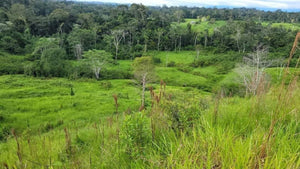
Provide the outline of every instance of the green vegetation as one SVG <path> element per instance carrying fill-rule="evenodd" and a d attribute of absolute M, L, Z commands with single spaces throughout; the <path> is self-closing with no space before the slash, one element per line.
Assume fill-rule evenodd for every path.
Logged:
<path fill-rule="evenodd" d="M 183 27 L 187 27 L 188 24 L 191 24 L 192 27 L 191 28 L 193 32 L 195 32 L 199 33 L 204 31 L 207 30 L 209 34 L 213 34 L 214 33 L 214 29 L 219 28 L 226 25 L 226 21 L 201 21 L 201 19 L 185 19 L 185 23 L 181 23 L 182 28 Z"/>
<path fill-rule="evenodd" d="M 201 19 L 185 19 L 185 22 L 180 24 L 182 27 L 186 28 L 188 24 L 191 24 L 191 28 L 193 32 L 197 32 L 200 33 L 206 31 L 204 30 L 208 30 L 209 34 L 213 34 L 214 33 L 214 29 L 220 29 L 221 27 L 226 25 L 226 21 L 210 21 L 205 19 L 205 21 L 201 21 Z M 262 25 L 266 27 L 266 26 L 271 25 L 271 27 L 279 28 L 282 27 L 286 29 L 288 29 L 292 31 L 296 31 L 300 30 L 300 24 L 298 23 L 278 23 L 262 22 Z"/>
<path fill-rule="evenodd" d="M 166 54 L 170 55 L 170 60 L 175 62 L 174 67 L 167 67 L 161 63 L 156 63 L 156 73 L 157 77 L 152 84 L 147 84 L 150 94 L 146 92 L 145 110 L 139 114 L 141 89 L 138 84 L 131 80 L 101 80 L 85 79 L 69 80 L 62 78 L 36 78 L 19 75 L 8 75 L 0 77 L 0 93 L 1 141 L 0 146 L 1 152 L 0 159 L 4 166 L 13 167 L 28 166 L 32 167 L 103 168 L 161 168 L 173 167 L 178 168 L 190 168 L 194 166 L 207 167 L 248 167 L 263 166 L 269 168 L 277 167 L 282 168 L 296 168 L 300 166 L 297 156 L 299 150 L 297 133 L 298 129 L 299 90 L 295 85 L 299 84 L 299 80 L 292 82 L 290 86 L 285 89 L 280 89 L 280 82 L 284 73 L 284 69 L 274 68 L 266 70 L 272 78 L 273 87 L 265 94 L 259 96 L 245 97 L 222 97 L 217 93 L 216 97 L 209 92 L 216 91 L 223 91 L 225 95 L 242 95 L 243 86 L 235 82 L 237 77 L 235 73 L 223 74 L 218 73 L 218 66 L 214 65 L 203 67 L 191 67 L 189 60 L 180 64 L 183 56 L 194 58 L 190 51 L 181 53 L 163 52 L 153 54 L 155 58 L 162 58 Z M 133 61 L 119 61 L 119 65 L 110 65 L 107 70 L 120 70 L 126 73 L 132 73 L 131 65 Z M 299 73 L 299 69 L 290 69 L 288 79 Z M 272 128 L 272 138 L 265 140 Z M 165 81 L 158 84 L 159 78 Z M 276 125 L 271 128 L 275 118 Z M 280 92 L 285 98 L 279 98 Z M 182 68 L 182 64 L 186 66 L 186 70 Z M 261 149 L 266 145 L 266 150 Z"/>
<path fill-rule="evenodd" d="M 269 12 L 243 8 L 228 9 L 208 8 L 168 7 L 147 7 L 141 4 L 119 5 L 83 3 L 69 1 L 19 0 L 10 1 L 5 0 L 0 2 L 0 168 L 131 168 L 176 168 L 180 169 L 201 168 L 285 168 L 289 169 L 300 168 L 299 153 L 300 149 L 299 124 L 300 97 L 299 80 L 299 50 L 300 33 L 295 36 L 299 30 L 300 12 Z"/>
<path fill-rule="evenodd" d="M 241 98 L 237 97 L 213 99 L 210 95 L 204 94 L 194 89 L 166 86 L 166 91 L 158 85 L 153 86 L 158 89 L 152 90 L 153 102 L 147 93 L 147 110 L 142 113 L 137 113 L 140 104 L 139 89 L 129 80 L 114 80 L 106 81 L 84 80 L 71 81 L 63 79 L 39 79 L 20 76 L 1 76 L 1 110 L 2 138 L 6 138 L 0 145 L 1 151 L 0 160 L 9 167 L 25 165 L 29 167 L 44 167 L 48 166 L 56 168 L 60 167 L 75 168 L 112 168 L 116 167 L 127 168 L 167 168 L 172 166 L 178 168 L 189 168 L 197 166 L 243 167 L 263 166 L 269 168 L 277 167 L 284 168 L 298 168 L 300 164 L 297 156 L 299 148 L 298 125 L 299 89 L 290 87 L 282 91 L 285 98 L 278 98 L 281 89 L 277 87 L 272 88 L 265 96 L 257 96 L 249 98 Z M 273 118 L 277 119 L 270 140 L 266 142 L 266 137 L 270 131 Z M 115 114 L 113 94 L 117 94 L 118 100 L 119 113 Z M 261 155 L 262 147 L 266 144 L 266 155 Z M 11 136 L 9 127 L 13 127 L 16 134 Z M 159 94 L 159 90 L 163 93 L 159 101 L 155 99 Z M 71 86 L 74 90 L 74 95 L 69 94 Z M 18 139 L 19 149 L 13 136 Z M 281 105 L 282 100 L 289 101 Z"/>
<path fill-rule="evenodd" d="M 300 30 L 300 24 L 298 23 L 271 23 L 271 24 L 272 27 L 281 27 L 292 30 L 292 31 L 296 31 Z M 267 26 L 270 24 L 270 23 L 266 22 L 263 22 L 262 25 Z"/>

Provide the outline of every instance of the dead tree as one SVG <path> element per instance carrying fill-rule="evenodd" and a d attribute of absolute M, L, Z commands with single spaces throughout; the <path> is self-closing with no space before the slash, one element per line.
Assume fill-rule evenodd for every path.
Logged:
<path fill-rule="evenodd" d="M 243 61 L 244 59 L 244 64 L 239 65 L 236 71 L 240 77 L 241 80 L 246 89 L 246 94 L 256 95 L 258 91 L 262 86 L 267 84 L 265 70 L 268 67 L 272 65 L 273 61 L 268 59 L 268 48 L 262 46 L 258 46 L 255 52 L 249 54 L 245 56 L 244 55 Z"/>

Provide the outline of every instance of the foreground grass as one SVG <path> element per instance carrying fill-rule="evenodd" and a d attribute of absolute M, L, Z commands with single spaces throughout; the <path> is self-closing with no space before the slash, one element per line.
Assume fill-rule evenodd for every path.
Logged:
<path fill-rule="evenodd" d="M 151 105 L 148 97 L 148 109 L 142 113 L 136 113 L 139 103 L 138 94 L 139 90 L 128 80 L 97 81 L 89 80 L 70 81 L 65 79 L 39 79 L 20 76 L 1 76 L 0 80 L 1 90 L 1 114 L 3 118 L 0 125 L 10 125 L 15 129 L 16 133 L 0 144 L 0 157 L 1 167 L 16 168 L 257 168 L 300 168 L 299 151 L 299 109 L 300 91 L 296 83 L 285 89 L 278 87 L 272 88 L 267 94 L 255 97 L 243 98 L 238 97 L 226 98 L 219 98 L 203 94 L 192 88 L 188 90 L 184 88 L 166 86 L 165 90 L 158 85 L 154 85 L 154 95 L 159 96 L 161 91 L 160 102 L 154 99 Z M 119 113 L 115 113 L 114 105 L 112 97 L 113 93 L 119 93 L 120 103 Z M 70 86 L 74 89 L 75 95 L 70 97 Z M 108 87 L 105 83 L 111 82 L 112 87 Z M 272 128 L 271 138 L 267 137 L 270 133 Z M 128 133 L 127 128 L 134 132 Z M 128 108 L 135 110 L 128 112 Z M 276 124 L 272 126 L 275 118 Z"/>

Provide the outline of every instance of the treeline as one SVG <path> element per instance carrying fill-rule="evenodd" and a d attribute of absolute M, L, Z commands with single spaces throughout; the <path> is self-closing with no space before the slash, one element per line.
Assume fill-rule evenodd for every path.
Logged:
<path fill-rule="evenodd" d="M 206 49 L 214 48 L 215 52 L 236 51 L 243 53 L 252 51 L 259 45 L 265 45 L 270 47 L 270 51 L 280 52 L 282 56 L 286 56 L 292 43 L 295 33 L 283 27 L 262 26 L 262 21 L 279 22 L 299 22 L 300 13 L 288 13 L 280 11 L 268 12 L 245 8 L 235 9 L 199 8 L 175 7 L 147 7 L 140 4 L 124 5 L 103 5 L 80 3 L 65 1 L 35 0 L 2 0 L 0 4 L 0 46 L 1 50 L 13 54 L 26 54 L 26 60 L 35 63 L 29 67 L 27 64 L 26 72 L 36 76 L 65 76 L 65 73 L 50 73 L 52 69 L 56 71 L 61 68 L 68 67 L 63 62 L 67 60 L 82 60 L 85 51 L 93 49 L 104 50 L 112 55 L 116 60 L 121 59 L 131 59 L 141 56 L 149 50 L 166 51 L 172 51 Z M 201 24 L 201 18 L 205 18 L 209 24 L 214 24 L 219 20 L 227 20 L 226 25 L 216 28 L 212 32 L 205 30 L 198 32 L 192 31 L 192 23 L 182 24 L 185 18 L 196 18 L 200 18 L 198 23 Z M 52 59 L 53 63 L 49 63 Z M 43 68 L 47 70 L 47 74 Z"/>

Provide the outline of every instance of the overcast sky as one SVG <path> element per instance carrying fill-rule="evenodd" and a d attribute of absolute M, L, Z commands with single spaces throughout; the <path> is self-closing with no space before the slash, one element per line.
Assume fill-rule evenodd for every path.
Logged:
<path fill-rule="evenodd" d="M 287 10 L 293 9 L 294 10 L 300 11 L 300 0 L 77 0 L 80 1 L 94 1 L 105 2 L 126 3 L 141 3 L 148 6 L 159 6 L 163 5 L 172 6 L 195 6 L 199 7 L 214 6 L 218 6 L 239 7 L 260 8 L 269 8 Z"/>

